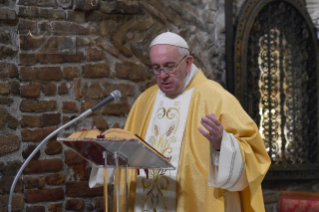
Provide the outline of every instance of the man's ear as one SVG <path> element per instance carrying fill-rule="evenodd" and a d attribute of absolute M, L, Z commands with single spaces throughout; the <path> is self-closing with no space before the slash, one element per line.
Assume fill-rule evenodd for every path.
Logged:
<path fill-rule="evenodd" d="M 190 72 L 193 61 L 193 57 L 192 56 L 188 56 L 186 59 L 186 72 L 189 73 Z"/>

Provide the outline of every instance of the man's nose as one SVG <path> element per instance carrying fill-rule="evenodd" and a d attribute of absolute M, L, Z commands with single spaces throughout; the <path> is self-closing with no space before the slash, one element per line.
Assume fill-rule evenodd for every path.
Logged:
<path fill-rule="evenodd" d="M 165 72 L 162 68 L 160 71 L 161 71 L 159 75 L 158 76 L 162 79 L 164 79 L 168 77 L 168 74 L 166 73 Z"/>

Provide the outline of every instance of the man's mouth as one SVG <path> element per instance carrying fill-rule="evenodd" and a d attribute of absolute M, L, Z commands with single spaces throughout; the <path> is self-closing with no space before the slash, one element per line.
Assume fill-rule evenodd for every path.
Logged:
<path fill-rule="evenodd" d="M 166 83 L 161 83 L 164 88 L 168 88 L 171 87 L 172 83 L 168 82 L 164 82 Z"/>

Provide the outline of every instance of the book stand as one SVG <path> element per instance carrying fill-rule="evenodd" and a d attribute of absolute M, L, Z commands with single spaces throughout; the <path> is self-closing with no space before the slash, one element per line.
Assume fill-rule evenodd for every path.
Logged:
<path fill-rule="evenodd" d="M 76 153 L 95 166 L 99 168 L 105 168 L 104 175 L 106 175 L 106 168 L 115 168 L 114 186 L 116 194 L 116 211 L 119 212 L 119 169 L 122 168 L 126 169 L 125 176 L 126 174 L 126 211 L 128 212 L 128 168 L 141 169 L 171 169 L 175 170 L 175 167 L 160 153 L 144 141 L 143 142 L 138 139 L 120 139 L 90 138 L 58 138 L 57 140 L 62 142 L 65 145 L 73 149 Z M 107 188 L 105 188 L 104 192 L 107 198 Z M 103 180 L 107 180 L 105 176 Z M 106 197 L 104 201 L 108 201 Z M 105 204 L 107 207 L 107 202 Z"/>

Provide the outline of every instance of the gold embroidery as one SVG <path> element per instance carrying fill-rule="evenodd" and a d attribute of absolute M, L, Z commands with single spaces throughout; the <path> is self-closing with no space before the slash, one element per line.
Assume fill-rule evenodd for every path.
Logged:
<path fill-rule="evenodd" d="M 175 101 L 173 105 L 177 107 L 172 107 L 167 110 L 163 107 L 160 107 L 157 111 L 154 120 L 153 119 L 152 136 L 148 140 L 149 144 L 153 146 L 157 150 L 164 155 L 167 156 L 173 152 L 173 149 L 170 147 L 171 143 L 176 142 L 175 134 L 178 128 L 180 120 L 180 114 L 179 110 L 180 102 Z M 149 170 L 149 179 L 143 178 L 142 180 L 143 192 L 147 192 L 142 198 L 143 202 L 142 209 L 143 212 L 157 212 L 156 207 L 158 204 L 162 204 L 165 212 L 169 209 L 166 204 L 168 200 L 165 196 L 163 192 L 167 191 L 170 185 L 169 179 L 165 175 L 167 170 L 155 170 L 151 169 L 153 170 Z M 170 125 L 167 130 L 160 129 L 161 125 L 157 125 L 155 121 L 159 121 L 165 117 L 170 120 L 171 127 Z M 152 204 L 152 210 L 145 209 L 145 205 L 149 199 Z M 163 106 L 162 102 L 160 105 Z M 170 160 L 172 157 L 170 155 Z"/>

